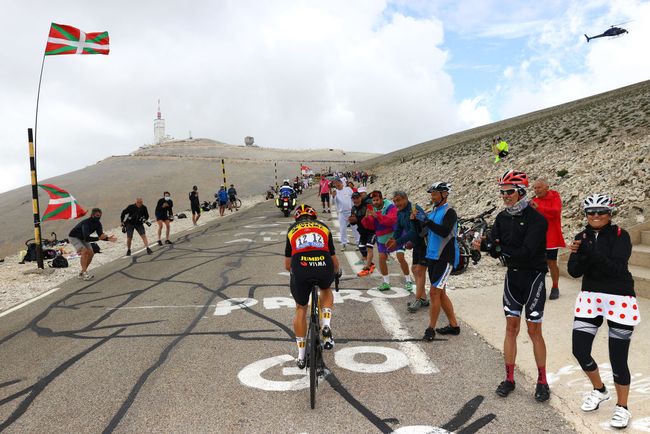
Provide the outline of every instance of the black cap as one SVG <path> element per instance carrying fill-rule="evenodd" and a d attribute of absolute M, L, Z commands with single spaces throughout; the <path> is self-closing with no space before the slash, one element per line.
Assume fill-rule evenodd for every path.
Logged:
<path fill-rule="evenodd" d="M 361 193 L 357 192 L 354 192 L 351 197 L 354 198 L 356 198 L 361 197 Z"/>

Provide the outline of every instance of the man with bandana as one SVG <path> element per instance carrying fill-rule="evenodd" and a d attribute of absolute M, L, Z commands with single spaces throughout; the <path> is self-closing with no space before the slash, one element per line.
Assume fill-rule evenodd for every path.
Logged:
<path fill-rule="evenodd" d="M 526 190 L 529 184 L 527 175 L 521 171 L 509 170 L 499 180 L 500 194 L 506 208 L 497 215 L 493 228 L 487 241 L 487 249 L 492 257 L 500 258 L 507 267 L 503 298 L 503 306 L 506 319 L 506 333 L 504 341 L 504 355 L 506 371 L 506 379 L 496 388 L 496 393 L 503 398 L 515 389 L 514 372 L 517 349 L 517 337 L 519 333 L 522 313 L 526 316 L 527 330 L 533 345 L 533 351 L 538 370 L 538 378 L 534 397 L 539 403 L 549 399 L 550 392 L 546 377 L 546 349 L 542 331 L 542 321 L 546 297 L 545 276 L 548 270 L 546 259 L 546 242 L 547 220 L 530 205 Z M 480 248 L 480 239 L 474 242 L 474 248 Z"/>

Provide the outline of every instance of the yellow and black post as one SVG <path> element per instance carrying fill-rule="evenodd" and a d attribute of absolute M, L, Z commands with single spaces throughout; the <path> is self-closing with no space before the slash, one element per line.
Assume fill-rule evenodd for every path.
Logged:
<path fill-rule="evenodd" d="M 225 168 L 225 160 L 223 159 L 221 159 L 222 170 L 223 178 L 223 183 L 224 189 L 227 189 L 226 173 Z"/>
<path fill-rule="evenodd" d="M 275 185 L 276 193 L 278 190 L 278 185 L 277 168 L 277 162 L 274 162 L 275 181 Z"/>
<path fill-rule="evenodd" d="M 28 140 L 29 144 L 30 166 L 31 176 L 32 198 L 34 229 L 34 238 L 36 246 L 37 264 L 38 268 L 43 269 L 44 265 L 43 259 L 40 220 L 40 213 L 38 197 L 38 188 L 35 155 L 35 150 L 33 138 L 33 132 L 31 128 L 28 128 Z"/>

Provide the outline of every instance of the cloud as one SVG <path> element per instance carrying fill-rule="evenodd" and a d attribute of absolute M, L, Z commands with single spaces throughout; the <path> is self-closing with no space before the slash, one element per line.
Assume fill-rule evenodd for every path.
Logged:
<path fill-rule="evenodd" d="M 74 25 L 86 31 L 108 30 L 112 39 L 110 56 L 58 56 L 46 58 L 38 133 L 40 178 L 49 177 L 88 165 L 110 155 L 127 153 L 153 140 L 153 119 L 159 97 L 169 134 L 177 138 L 204 137 L 240 144 L 246 135 L 253 135 L 259 144 L 286 147 L 341 147 L 382 153 L 465 128 L 485 117 L 483 106 L 455 100 L 453 79 L 445 69 L 449 54 L 441 48 L 444 42 L 443 22 L 431 16 L 412 17 L 404 14 L 384 0 L 312 2 L 279 1 L 271 3 L 246 0 L 234 2 L 193 1 L 192 8 L 180 3 L 114 1 L 84 8 L 41 0 L 27 5 L 17 2 L 5 6 L 5 34 L 16 35 L 12 50 L 3 52 L 0 59 L 0 116 L 9 123 L 0 132 L 0 141 L 8 147 L 2 168 L 26 166 L 26 128 L 33 125 L 35 95 L 42 50 L 50 21 Z M 0 192 L 26 183 L 18 177 L 0 181 Z"/>

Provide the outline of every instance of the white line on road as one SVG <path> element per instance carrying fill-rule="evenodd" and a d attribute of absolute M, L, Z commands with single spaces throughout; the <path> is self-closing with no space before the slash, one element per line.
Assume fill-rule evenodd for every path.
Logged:
<path fill-rule="evenodd" d="M 51 294 L 61 288 L 56 287 L 47 291 L 46 292 L 26 301 L 15 306 L 1 313 L 0 312 L 0 317 L 3 317 L 34 302 Z"/>
<path fill-rule="evenodd" d="M 200 308 L 207 307 L 204 305 L 161 305 L 157 306 L 135 306 L 129 307 L 111 308 L 107 308 L 107 310 L 122 310 L 143 309 L 155 309 L 178 308 Z M 208 305 L 208 307 L 216 307 L 216 305 Z"/>

